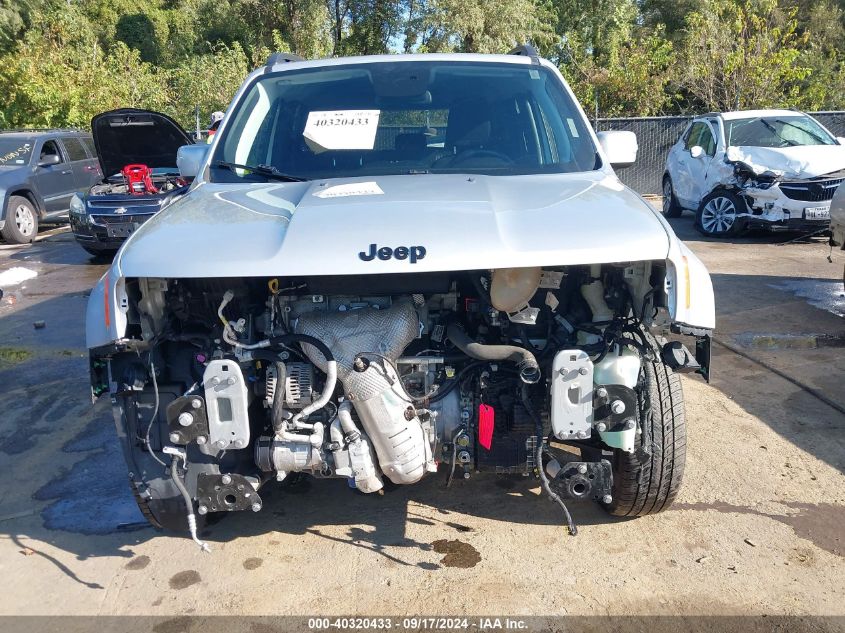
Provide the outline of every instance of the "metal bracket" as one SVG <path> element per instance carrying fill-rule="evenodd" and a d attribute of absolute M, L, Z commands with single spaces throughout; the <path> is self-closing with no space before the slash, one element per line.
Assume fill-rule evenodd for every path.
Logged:
<path fill-rule="evenodd" d="M 634 447 L 638 423 L 638 419 L 640 415 L 637 396 L 635 391 L 623 385 L 603 385 L 595 389 L 596 398 L 594 404 L 594 425 L 604 443 L 609 447 L 618 448 L 630 453 L 634 452 Z"/>
<path fill-rule="evenodd" d="M 593 378 L 594 368 L 588 354 L 581 350 L 561 350 L 554 357 L 552 369 L 551 400 L 551 416 L 552 432 L 557 439 L 564 440 L 586 439 L 590 437 L 593 424 Z"/>
<path fill-rule="evenodd" d="M 217 475 L 205 473 L 199 473 L 197 477 L 197 489 L 198 511 L 201 515 L 210 512 L 222 512 L 241 511 L 250 509 L 256 512 L 260 511 L 263 505 L 261 499 L 247 478 L 239 474 L 229 474 Z"/>
<path fill-rule="evenodd" d="M 595 499 L 601 501 L 612 494 L 612 468 L 610 462 L 605 459 L 598 462 L 568 462 L 561 467 L 551 484 L 558 493 L 568 498 L 575 499 Z"/>
<path fill-rule="evenodd" d="M 207 415 L 204 400 L 198 396 L 182 396 L 174 400 L 167 406 L 166 413 L 169 429 L 170 441 L 175 444 L 184 445 L 196 440 L 198 444 L 206 444 L 209 434 Z"/>

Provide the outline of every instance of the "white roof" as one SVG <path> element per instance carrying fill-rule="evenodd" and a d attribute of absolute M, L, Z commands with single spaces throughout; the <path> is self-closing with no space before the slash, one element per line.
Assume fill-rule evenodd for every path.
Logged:
<path fill-rule="evenodd" d="M 803 112 L 792 110 L 772 109 L 770 110 L 746 110 L 726 112 L 721 113 L 720 116 L 725 120 L 731 120 L 747 118 L 766 117 L 779 117 L 804 116 Z"/>

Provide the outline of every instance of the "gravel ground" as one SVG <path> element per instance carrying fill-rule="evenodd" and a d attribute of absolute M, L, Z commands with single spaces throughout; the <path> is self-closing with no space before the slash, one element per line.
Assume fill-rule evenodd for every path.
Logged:
<path fill-rule="evenodd" d="M 691 217 L 674 220 L 677 231 L 713 272 L 719 318 L 712 384 L 684 376 L 689 438 L 685 481 L 676 504 L 664 514 L 628 521 L 613 519 L 591 504 L 571 504 L 580 535 L 568 537 L 557 508 L 540 495 L 534 481 L 478 476 L 445 490 L 441 475 L 381 497 L 353 496 L 342 482 L 313 482 L 268 494 L 262 513 L 233 515 L 205 530 L 214 553 L 203 555 L 189 540 L 142 527 L 125 483 L 107 402 L 89 403 L 82 325 L 86 293 L 106 267 L 89 259 L 61 229 L 28 248 L 0 246 L 0 274 L 18 266 L 39 274 L 8 289 L 0 304 L 0 427 L 0 575 L 9 582 L 0 596 L 0 614 L 91 615 L 279 614 L 750 615 L 845 615 L 842 589 L 845 584 L 845 414 L 843 334 L 842 252 L 829 253 L 822 241 L 779 245 L 786 238 L 752 237 L 728 243 L 704 241 L 691 231 Z M 811 626 L 841 631 L 842 619 Z"/>

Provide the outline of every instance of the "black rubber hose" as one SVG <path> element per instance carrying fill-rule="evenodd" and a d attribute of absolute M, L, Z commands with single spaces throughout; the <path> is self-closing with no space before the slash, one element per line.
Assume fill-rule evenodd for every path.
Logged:
<path fill-rule="evenodd" d="M 447 336 L 452 343 L 468 356 L 482 361 L 510 361 L 516 363 L 520 371 L 520 378 L 526 383 L 535 383 L 539 381 L 541 374 L 538 363 L 534 355 L 527 349 L 510 345 L 489 345 L 476 342 L 456 323 L 450 323 L 447 328 Z"/>
<path fill-rule="evenodd" d="M 293 343 L 306 343 L 318 349 L 327 361 L 335 361 L 334 357 L 329 348 L 323 342 L 316 338 L 308 335 L 300 334 L 286 334 L 270 338 L 270 347 L 281 345 L 289 345 Z"/>
<path fill-rule="evenodd" d="M 536 465 L 543 489 L 551 500 L 560 506 L 564 514 L 569 532 L 573 536 L 577 535 L 577 528 L 567 507 L 561 497 L 551 489 L 550 483 L 544 469 L 542 457 L 545 450 L 542 419 L 536 412 L 531 403 L 527 385 L 523 385 L 521 392 L 521 399 L 524 407 L 530 418 L 534 420 L 535 426 L 536 448 L 535 457 Z"/>

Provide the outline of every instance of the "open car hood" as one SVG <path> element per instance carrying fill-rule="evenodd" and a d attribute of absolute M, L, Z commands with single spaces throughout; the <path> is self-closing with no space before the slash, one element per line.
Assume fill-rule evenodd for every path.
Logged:
<path fill-rule="evenodd" d="M 144 164 L 151 168 L 176 167 L 176 156 L 178 148 L 194 142 L 179 124 L 167 115 L 147 110 L 125 108 L 106 112 L 94 116 L 91 122 L 92 133 L 98 157 L 104 176 L 108 177 L 118 173 L 128 164 Z"/>
<path fill-rule="evenodd" d="M 407 175 L 285 183 L 217 184 L 204 182 L 146 223 L 132 235 L 115 262 L 122 277 L 196 277 L 354 275 L 443 271 L 637 261 L 667 258 L 671 236 L 652 208 L 613 176 L 596 173 L 527 176 Z M 370 256 L 385 246 L 395 254 Z"/>

